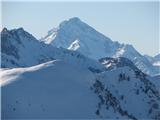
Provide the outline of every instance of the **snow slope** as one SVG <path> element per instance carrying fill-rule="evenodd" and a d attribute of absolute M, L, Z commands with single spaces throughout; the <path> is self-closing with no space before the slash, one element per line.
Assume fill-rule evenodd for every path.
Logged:
<path fill-rule="evenodd" d="M 100 118 L 96 114 L 96 109 L 98 98 L 94 93 L 94 92 L 90 90 L 90 86 L 94 83 L 94 74 L 87 69 L 85 69 L 82 67 L 69 64 L 64 61 L 60 61 L 56 60 L 57 61 L 53 61 L 39 65 L 27 68 L 16 68 L 9 70 L 1 70 L 2 76 L 1 75 L 2 95 L 2 118 L 15 119 L 24 119 L 28 118 L 33 119 L 53 119 L 53 118 L 57 119 L 59 118 L 72 119 L 79 118 L 77 119 L 85 118 L 89 119 L 94 118 Z M 120 115 L 112 111 L 108 111 L 113 118 Z"/>
<path fill-rule="evenodd" d="M 2 118 L 15 119 L 34 119 L 69 118 L 91 118 L 96 117 L 95 111 L 96 107 L 94 103 L 96 103 L 97 99 L 89 88 L 89 84 L 91 84 L 93 77 L 92 73 L 86 69 L 76 67 L 61 61 L 55 61 L 47 63 L 35 67 L 25 68 L 17 68 L 5 71 L 6 73 L 10 72 L 7 76 L 10 78 L 5 79 L 5 74 L 3 71 L 2 80 Z M 18 75 L 16 78 L 12 76 Z M 10 79 L 10 82 L 7 80 Z M 21 73 L 19 74 L 19 70 Z"/>
<path fill-rule="evenodd" d="M 109 71 L 104 72 L 97 77 L 98 84 L 97 84 L 92 87 L 96 89 L 95 90 L 100 99 L 99 104 L 98 110 L 100 111 L 100 115 L 104 116 L 104 117 L 109 115 L 103 113 L 109 109 L 115 108 L 114 109 L 115 111 L 119 111 L 122 115 L 126 115 L 133 119 L 135 118 L 142 119 L 148 119 L 150 118 L 155 119 L 159 119 L 160 109 L 159 110 L 160 100 L 160 94 L 158 89 L 148 78 L 146 78 L 144 74 L 140 74 L 140 72 L 135 71 L 129 67 L 128 66 L 126 67 L 122 67 Z M 99 89 L 100 87 L 104 89 Z M 109 106 L 113 106 L 112 108 Z M 103 102 L 106 101 L 108 102 Z"/>
<path fill-rule="evenodd" d="M 15 119 L 56 119 L 60 118 L 71 119 L 78 119 L 108 118 L 114 119 L 118 118 L 123 119 L 142 119 L 142 118 L 146 119 L 153 118 L 158 119 L 159 110 L 160 102 L 160 97 L 159 93 L 154 85 L 150 81 L 146 79 L 144 73 L 137 72 L 128 66 L 118 68 L 107 71 L 97 72 L 99 73 L 92 72 L 88 69 L 80 65 L 72 64 L 64 60 L 56 60 L 34 66 L 25 68 L 1 69 L 1 73 L 2 99 L 2 118 Z"/>
<path fill-rule="evenodd" d="M 65 48 L 71 50 L 78 51 L 86 56 L 91 58 L 94 59 L 99 59 L 105 57 L 125 57 L 129 59 L 134 62 L 135 65 L 144 72 L 148 74 L 153 75 L 159 73 L 158 69 L 153 66 L 146 58 L 136 51 L 132 45 L 122 44 L 113 41 L 109 38 L 100 33 L 79 19 L 80 18 L 75 17 L 65 21 L 60 24 L 57 28 L 58 29 L 50 30 L 49 32 L 45 37 L 40 40 L 44 42 L 47 44 L 51 44 L 56 47 L 60 47 Z"/>

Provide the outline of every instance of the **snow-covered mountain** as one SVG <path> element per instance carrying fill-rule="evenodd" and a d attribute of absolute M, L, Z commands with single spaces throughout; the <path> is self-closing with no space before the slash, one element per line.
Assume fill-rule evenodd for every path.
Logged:
<path fill-rule="evenodd" d="M 148 55 L 144 55 L 152 64 L 153 65 L 158 67 L 159 65 L 160 67 L 160 54 L 157 55 L 153 57 Z M 160 68 L 159 67 L 159 69 L 160 69 Z"/>
<path fill-rule="evenodd" d="M 104 65 L 107 69 L 108 70 L 117 69 L 118 68 L 127 66 L 133 69 L 134 71 L 141 72 L 134 64 L 134 63 L 129 60 L 129 59 L 122 57 L 114 58 L 107 57 L 99 59 L 99 62 Z"/>
<path fill-rule="evenodd" d="M 1 72 L 2 98 L 2 118 L 9 119 L 54 119 L 64 118 L 67 119 L 86 119 L 103 118 L 118 119 L 116 118 L 125 119 L 148 119 L 152 118 L 158 120 L 160 112 L 159 105 L 160 107 L 160 94 L 154 84 L 150 82 L 143 73 L 135 71 L 134 67 L 126 66 L 122 66 L 116 69 L 114 69 L 97 73 L 91 72 L 89 69 L 85 68 L 79 64 L 77 65 L 68 63 L 67 60 L 61 60 L 59 59 L 38 65 L 30 67 L 25 68 L 1 69 L 0 74 Z M 152 80 L 152 77 L 148 78 Z"/>
<path fill-rule="evenodd" d="M 10 30 L 4 28 L 1 33 L 1 61 L 0 78 L 2 101 L 2 119 L 97 119 L 101 118 L 116 119 L 118 118 L 123 119 L 153 119 L 160 120 L 160 91 L 158 90 L 160 85 L 159 76 L 150 76 L 144 73 L 155 73 L 157 72 L 151 63 L 151 61 L 137 52 L 131 45 L 126 45 L 111 41 L 111 40 L 98 32 L 77 18 L 73 18 L 60 24 L 59 28 L 55 28 L 49 31 L 47 36 L 41 41 L 38 40 L 22 28 Z M 142 73 L 140 69 L 144 69 Z"/>
<path fill-rule="evenodd" d="M 160 61 L 160 54 L 159 54 L 155 56 L 154 55 L 154 59 L 158 61 Z"/>
<path fill-rule="evenodd" d="M 107 111 L 108 109 L 112 109 L 117 112 L 118 111 L 123 116 L 127 116 L 132 119 L 150 119 L 148 118 L 158 119 L 159 110 L 160 99 L 159 94 L 158 87 L 156 90 L 156 86 L 151 82 L 150 82 L 152 78 L 148 79 L 147 79 L 143 73 L 135 71 L 129 67 L 120 67 L 120 68 L 109 71 L 104 72 L 97 77 L 97 83 L 93 85 L 93 88 L 99 97 L 100 99 L 98 105 L 99 114 L 103 116 L 107 116 L 104 111 Z M 111 105 L 112 107 L 109 106 Z"/>
<path fill-rule="evenodd" d="M 106 69 L 101 65 L 97 63 L 99 62 L 86 57 L 75 51 L 71 51 L 61 48 L 56 48 L 50 45 L 47 45 L 42 42 L 39 41 L 30 34 L 27 32 L 23 30 L 23 28 L 16 29 L 12 30 L 8 30 L 5 28 L 4 28 L 1 33 L 1 50 L 2 48 L 1 55 L 1 67 L 4 68 L 26 67 L 27 67 L 40 64 L 51 60 L 58 59 L 67 60 L 68 63 L 77 64 L 79 64 L 93 71 L 100 71 Z"/>
<path fill-rule="evenodd" d="M 32 35 L 25 31 L 21 28 L 10 30 L 6 30 L 8 29 L 4 28 L 1 33 L 1 59 L 2 57 L 1 66 L 4 67 L 10 68 L 15 67 L 23 67 L 30 66 L 42 63 L 42 62 L 45 58 L 45 60 L 50 59 L 51 61 L 49 54 L 52 54 L 50 50 L 46 48 L 50 45 L 48 45 L 48 46 L 43 43 L 38 42 L 38 40 L 32 36 Z"/>
<path fill-rule="evenodd" d="M 110 55 L 112 55 L 116 50 L 118 46 L 122 46 L 120 44 L 116 42 L 114 43 L 108 38 L 101 34 L 91 27 L 85 23 L 83 22 L 78 18 L 72 18 L 67 21 L 62 22 L 57 29 L 53 28 L 55 29 L 49 31 L 47 36 L 41 39 L 43 41 L 48 44 L 51 44 L 56 47 L 60 47 L 67 48 L 71 50 L 77 50 L 85 55 L 95 59 L 95 58 L 98 59 L 103 57 L 109 54 Z M 110 49 L 112 46 L 112 50 Z"/>
<path fill-rule="evenodd" d="M 65 48 L 71 50 L 78 51 L 86 56 L 87 56 L 93 59 L 99 59 L 105 57 L 125 57 L 129 59 L 140 69 L 144 72 L 148 74 L 153 75 L 159 73 L 160 71 L 151 64 L 145 57 L 135 50 L 133 46 L 132 45 L 122 44 L 113 41 L 109 38 L 100 33 L 94 29 L 90 26 L 80 20 L 80 19 L 76 17 L 65 21 L 61 23 L 58 27 L 53 29 L 49 31 L 47 35 L 43 38 L 40 40 L 47 44 L 51 44 L 56 47 L 60 47 Z"/>

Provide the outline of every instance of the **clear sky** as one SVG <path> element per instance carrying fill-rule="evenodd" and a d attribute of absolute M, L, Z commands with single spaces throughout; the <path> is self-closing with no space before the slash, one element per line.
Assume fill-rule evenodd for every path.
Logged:
<path fill-rule="evenodd" d="M 159 33 L 159 15 L 160 17 L 159 9 L 159 5 L 158 1 L 148 2 L 136 1 L 138 2 L 127 2 L 123 1 L 119 2 L 113 1 L 115 2 L 106 2 L 102 1 L 100 2 L 95 2 L 53 2 L 49 1 L 45 2 L 14 2 L 2 2 L 2 27 L 6 27 L 10 29 L 21 27 L 32 34 L 37 38 L 41 38 L 43 36 L 47 34 L 47 31 L 54 27 L 56 27 L 64 20 L 74 17 L 79 17 L 80 19 L 96 29 L 97 30 L 110 38 L 115 41 L 119 41 L 121 43 L 128 43 L 133 45 L 140 53 L 145 54 L 151 55 L 153 56 L 160 52 Z"/>

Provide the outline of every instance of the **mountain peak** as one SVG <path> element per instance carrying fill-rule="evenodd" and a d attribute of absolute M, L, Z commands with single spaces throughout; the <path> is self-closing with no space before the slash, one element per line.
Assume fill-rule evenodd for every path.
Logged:
<path fill-rule="evenodd" d="M 16 32 L 20 33 L 27 32 L 22 28 L 24 27 L 20 27 L 15 29 L 9 30 L 12 32 Z"/>
<path fill-rule="evenodd" d="M 26 31 L 22 28 L 24 27 L 20 27 L 20 28 L 15 29 L 18 31 Z"/>
<path fill-rule="evenodd" d="M 160 60 L 160 53 L 155 56 L 153 57 L 155 58 L 159 58 Z"/>
<path fill-rule="evenodd" d="M 62 22 L 59 27 L 61 28 L 67 25 L 67 26 L 70 25 L 68 26 L 72 25 L 76 25 L 83 24 L 86 24 L 84 23 L 77 17 L 74 17 L 72 18 L 71 18 Z"/>
<path fill-rule="evenodd" d="M 70 18 L 68 21 L 76 22 L 81 21 L 80 18 L 76 17 L 72 17 L 74 18 Z"/>
<path fill-rule="evenodd" d="M 3 33 L 8 31 L 9 30 L 5 27 L 4 27 L 1 32 Z"/>
<path fill-rule="evenodd" d="M 18 34 L 23 37 L 27 37 L 31 39 L 35 39 L 36 41 L 36 39 L 33 35 L 26 31 L 23 27 L 21 27 L 14 29 L 10 30 L 11 33 Z"/>

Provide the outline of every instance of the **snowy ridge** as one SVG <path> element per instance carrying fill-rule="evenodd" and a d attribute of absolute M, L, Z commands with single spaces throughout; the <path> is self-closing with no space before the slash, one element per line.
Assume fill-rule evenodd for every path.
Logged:
<path fill-rule="evenodd" d="M 68 20 L 66 20 L 60 24 L 56 32 L 54 30 L 52 34 L 57 34 L 53 37 L 52 38 L 49 34 L 45 36 L 45 37 L 40 40 L 44 41 L 46 44 L 50 44 L 54 46 L 59 48 L 60 47 L 65 48 L 71 50 L 78 51 L 84 55 L 97 60 L 104 57 L 125 57 L 129 59 L 140 69 L 144 72 L 148 74 L 153 75 L 160 73 L 160 72 L 157 67 L 153 66 L 145 57 L 136 51 L 132 45 L 128 45 L 117 43 L 119 42 L 114 42 L 109 38 L 100 33 L 79 19 L 80 18 L 75 17 Z M 78 41 L 78 42 L 76 41 L 77 39 Z"/>
<path fill-rule="evenodd" d="M 122 57 L 115 58 L 105 57 L 106 58 L 102 58 L 98 61 L 102 64 L 105 65 L 108 70 L 116 69 L 120 67 L 124 67 L 127 66 L 131 68 L 135 71 L 141 71 L 133 64 L 134 63 L 129 60 L 129 59 Z"/>
<path fill-rule="evenodd" d="M 25 31 L 21 28 L 21 32 L 19 35 L 19 29 L 17 29 L 9 31 L 6 28 L 5 31 L 7 32 L 1 32 L 2 40 L 1 44 L 2 46 L 2 60 L 1 64 L 2 68 L 6 68 L 23 67 L 29 67 L 35 65 L 36 65 L 52 60 L 59 59 L 63 60 L 67 60 L 68 63 L 76 64 L 80 64 L 84 67 L 92 68 L 96 70 L 97 69 L 99 69 L 104 70 L 105 68 L 96 61 L 86 57 L 75 51 L 71 51 L 61 48 L 56 48 L 50 45 L 47 45 L 42 42 L 40 42 L 37 40 L 31 35 Z M 15 48 L 15 52 L 14 50 Z"/>
<path fill-rule="evenodd" d="M 55 28 L 51 29 L 49 32 L 48 30 L 48 35 L 41 39 L 39 40 L 45 42 L 46 44 L 50 44 L 54 38 L 55 38 L 57 34 L 58 28 Z"/>
<path fill-rule="evenodd" d="M 39 69 L 44 69 L 42 68 L 47 67 L 53 65 L 53 63 L 57 60 L 54 61 L 50 61 L 46 63 L 37 65 L 38 66 L 34 66 L 26 68 L 19 68 L 7 69 L 1 68 L 0 71 L 0 75 L 1 77 L 0 82 L 1 86 L 4 86 L 8 84 L 11 84 L 11 82 L 15 82 L 11 80 L 16 80 L 19 76 L 20 78 L 19 74 L 23 74 L 25 72 L 33 72 Z"/>
<path fill-rule="evenodd" d="M 107 111 L 109 109 L 113 109 L 109 106 L 113 106 L 114 110 L 120 112 L 122 116 L 127 116 L 132 119 L 147 119 L 151 118 L 154 119 L 158 119 L 159 110 L 160 100 L 160 94 L 153 83 L 150 82 L 145 76 L 141 75 L 137 72 L 133 71 L 130 67 L 122 67 L 124 68 L 119 68 L 114 70 L 103 72 L 105 73 L 99 74 L 98 78 L 96 79 L 97 81 L 93 87 L 94 90 L 98 90 L 97 92 L 95 91 L 99 97 L 100 99 L 99 103 L 99 107 L 97 108 L 99 115 L 106 116 L 108 115 L 106 113 L 105 115 L 103 110 Z"/>
<path fill-rule="evenodd" d="M 160 54 L 157 55 L 153 57 L 146 55 L 143 56 L 146 57 L 153 65 L 158 67 L 159 65 L 160 67 Z M 159 69 L 160 69 L 160 68 L 159 67 Z"/>
<path fill-rule="evenodd" d="M 80 46 L 77 50 L 82 53 L 86 56 L 100 58 L 105 55 L 106 55 L 106 52 L 104 50 L 105 48 L 107 52 L 107 48 L 113 45 L 110 39 L 99 33 L 94 29 L 92 28 L 88 25 L 84 23 L 78 18 L 72 18 L 67 21 L 62 22 L 59 26 L 59 29 L 56 31 L 57 33 L 56 37 L 54 38 L 50 44 L 57 47 L 69 48 L 69 46 L 71 46 L 72 42 L 73 44 L 75 40 L 78 40 L 80 44 Z M 43 37 L 46 38 L 44 40 L 45 42 L 48 37 Z M 101 39 L 101 41 L 98 40 Z M 107 45 L 106 43 L 107 40 Z M 51 41 L 50 39 L 49 41 Z M 97 54 L 98 53 L 100 54 Z"/>
<path fill-rule="evenodd" d="M 67 49 L 72 50 L 76 50 L 80 47 L 79 40 L 76 40 L 72 43 L 71 44 Z"/>
<path fill-rule="evenodd" d="M 2 62 L 1 66 L 4 67 L 10 67 L 8 68 L 16 67 L 30 66 L 41 63 L 39 62 L 42 60 L 40 59 L 47 58 L 49 53 L 46 52 L 46 45 L 37 41 L 32 35 L 27 32 L 22 29 L 24 28 L 22 28 L 11 30 L 10 31 L 5 28 L 6 29 L 1 32 L 1 38 L 2 56 Z"/>

